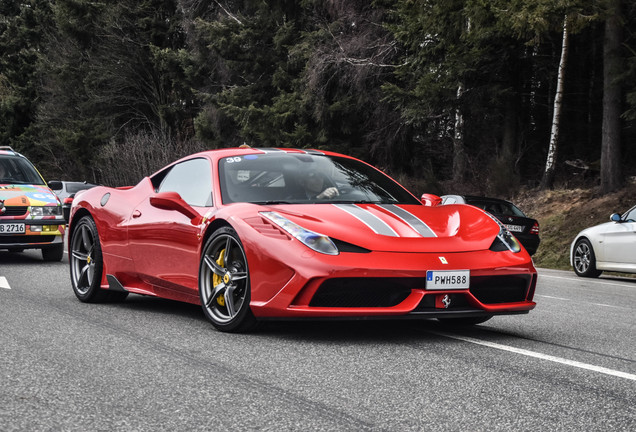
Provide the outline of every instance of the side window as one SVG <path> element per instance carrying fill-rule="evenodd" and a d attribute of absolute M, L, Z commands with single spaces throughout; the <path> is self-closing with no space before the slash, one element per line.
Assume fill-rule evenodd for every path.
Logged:
<path fill-rule="evenodd" d="M 627 222 L 636 222 L 636 207 L 634 208 L 633 208 L 629 211 L 628 212 L 623 219 Z"/>
<path fill-rule="evenodd" d="M 197 158 L 180 163 L 171 168 L 164 178 L 156 192 L 177 192 L 190 206 L 208 207 L 212 205 L 212 187 L 211 166 L 207 159 Z"/>

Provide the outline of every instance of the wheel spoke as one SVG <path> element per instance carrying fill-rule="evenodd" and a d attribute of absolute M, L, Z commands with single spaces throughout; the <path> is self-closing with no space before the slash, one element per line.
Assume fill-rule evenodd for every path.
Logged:
<path fill-rule="evenodd" d="M 88 227 L 84 226 L 81 227 L 81 232 L 83 244 L 85 249 L 89 254 L 91 253 L 93 244 L 93 240 L 90 234 Z"/>
<path fill-rule="evenodd" d="M 95 270 L 95 269 L 93 264 L 88 264 L 87 274 L 88 284 L 89 285 L 91 284 L 94 278 Z"/>
<path fill-rule="evenodd" d="M 226 240 L 225 251 L 224 260 L 223 264 L 226 269 L 228 266 L 228 261 L 231 254 L 232 240 L 232 239 L 229 235 Z"/>
<path fill-rule="evenodd" d="M 223 290 L 227 287 L 224 283 L 219 283 L 219 284 L 215 286 L 210 294 L 210 296 L 206 303 L 206 307 L 210 308 L 212 306 L 213 302 L 218 296 L 222 290 Z"/>
<path fill-rule="evenodd" d="M 87 264 L 85 266 L 81 268 L 80 274 L 77 281 L 77 285 L 79 286 L 83 286 L 81 282 L 85 279 L 86 279 L 86 286 L 90 286 L 90 281 L 88 277 L 88 271 L 91 265 Z"/>
<path fill-rule="evenodd" d="M 77 250 L 73 250 L 72 253 L 72 257 L 78 260 L 83 261 L 87 261 L 89 255 L 81 252 Z"/>
<path fill-rule="evenodd" d="M 210 269 L 213 273 L 219 276 L 223 276 L 225 274 L 225 270 L 221 267 L 208 255 L 206 255 L 204 259 L 204 260 L 206 264 Z"/>
<path fill-rule="evenodd" d="M 247 278 L 247 272 L 239 272 L 237 271 L 236 273 L 232 273 L 232 280 L 235 281 L 242 280 Z"/>
<path fill-rule="evenodd" d="M 229 285 L 231 286 L 228 286 L 224 294 L 225 304 L 226 307 L 230 318 L 234 317 L 236 314 L 234 302 L 233 293 L 235 288 L 234 285 Z"/>

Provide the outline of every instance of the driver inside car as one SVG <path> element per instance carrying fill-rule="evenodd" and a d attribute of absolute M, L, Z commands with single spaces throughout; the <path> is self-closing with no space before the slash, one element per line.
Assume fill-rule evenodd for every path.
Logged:
<path fill-rule="evenodd" d="M 315 171 L 308 171 L 301 179 L 300 183 L 309 199 L 330 199 L 339 195 L 338 189 L 334 186 L 330 186 L 328 182 L 323 174 Z"/>

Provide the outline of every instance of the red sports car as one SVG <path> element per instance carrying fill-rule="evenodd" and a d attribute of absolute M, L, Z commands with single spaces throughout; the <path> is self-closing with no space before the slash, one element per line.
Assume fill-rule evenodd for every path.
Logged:
<path fill-rule="evenodd" d="M 77 194 L 71 210 L 69 233 L 70 274 L 75 295 L 83 302 L 122 300 L 130 293 L 160 297 L 202 305 L 203 311 L 215 327 L 224 331 L 247 331 L 260 320 L 298 318 L 436 318 L 464 324 L 479 324 L 495 315 L 526 313 L 535 307 L 533 300 L 537 277 L 531 258 L 501 223 L 478 208 L 465 205 L 425 206 L 423 202 L 437 201 L 429 195 L 422 202 L 385 174 L 358 159 L 326 151 L 282 149 L 233 148 L 203 152 L 186 157 L 147 177 L 134 187 L 112 188 L 100 186 Z"/>

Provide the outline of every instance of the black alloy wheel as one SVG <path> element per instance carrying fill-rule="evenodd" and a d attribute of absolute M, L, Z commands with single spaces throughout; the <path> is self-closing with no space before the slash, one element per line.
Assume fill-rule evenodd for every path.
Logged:
<path fill-rule="evenodd" d="M 228 332 L 239 332 L 248 331 L 254 328 L 257 322 L 250 309 L 250 282 L 248 265 L 244 249 L 236 232 L 231 227 L 223 227 L 216 230 L 208 240 L 203 250 L 200 264 L 199 279 L 199 290 L 202 307 L 206 316 L 217 329 Z"/>
<path fill-rule="evenodd" d="M 85 302 L 122 301 L 127 297 L 128 292 L 110 292 L 100 288 L 103 272 L 103 261 L 101 247 L 97 230 L 95 223 L 90 216 L 84 216 L 77 224 L 73 231 L 70 243 L 71 248 L 69 260 L 70 260 L 70 273 L 72 285 L 75 294 L 80 301 Z"/>

